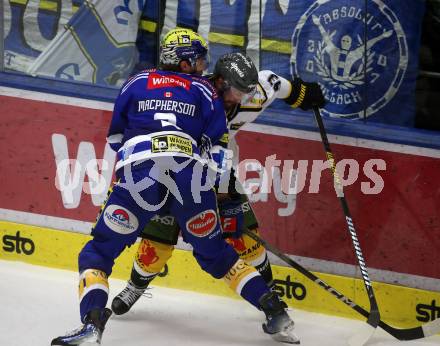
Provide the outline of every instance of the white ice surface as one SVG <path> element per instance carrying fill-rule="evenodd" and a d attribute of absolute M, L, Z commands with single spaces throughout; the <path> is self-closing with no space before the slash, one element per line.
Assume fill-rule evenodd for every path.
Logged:
<path fill-rule="evenodd" d="M 112 316 L 107 325 L 101 346 L 166 346 L 170 345 L 185 346 L 234 346 L 243 345 L 262 346 L 281 345 L 262 332 L 261 325 L 264 315 L 243 301 L 173 289 L 155 287 L 150 291 L 153 295 L 152 299 L 142 298 L 128 314 L 121 316 Z M 77 274 L 70 271 L 57 270 L 15 262 L 0 261 L 0 346 L 49 346 L 51 339 L 79 326 L 79 312 L 77 294 Z M 289 312 L 296 322 L 296 332 L 300 337 L 302 346 L 344 346 L 352 335 L 365 326 L 364 322 L 295 310 Z M 440 346 L 440 336 L 404 343 L 397 341 L 379 328 L 367 345 L 384 346 L 398 345 L 407 346 Z M 110 300 L 126 285 L 124 281 L 110 279 Z"/>

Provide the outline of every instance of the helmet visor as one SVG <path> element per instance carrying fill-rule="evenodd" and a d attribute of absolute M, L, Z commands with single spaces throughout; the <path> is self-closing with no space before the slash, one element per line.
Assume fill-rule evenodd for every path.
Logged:
<path fill-rule="evenodd" d="M 244 104 L 249 102 L 252 99 L 256 92 L 256 87 L 253 88 L 249 91 L 248 92 L 240 90 L 232 86 L 227 83 L 225 83 L 225 87 L 223 90 L 224 93 L 227 93 L 238 103 Z"/>

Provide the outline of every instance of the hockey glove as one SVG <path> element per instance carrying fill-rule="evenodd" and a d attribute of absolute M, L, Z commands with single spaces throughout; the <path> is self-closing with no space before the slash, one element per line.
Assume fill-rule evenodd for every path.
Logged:
<path fill-rule="evenodd" d="M 224 237 L 231 237 L 238 238 L 242 235 L 244 224 L 244 215 L 242 207 L 242 201 L 239 199 L 232 199 L 228 198 L 218 202 L 219 213 L 224 234 Z"/>
<path fill-rule="evenodd" d="M 314 107 L 323 108 L 325 104 L 325 99 L 321 89 L 318 83 L 314 82 L 305 82 L 299 78 L 293 78 L 295 79 L 291 82 L 292 86 L 292 91 L 288 98 L 284 100 L 294 108 L 298 107 L 304 110 L 309 110 Z"/>

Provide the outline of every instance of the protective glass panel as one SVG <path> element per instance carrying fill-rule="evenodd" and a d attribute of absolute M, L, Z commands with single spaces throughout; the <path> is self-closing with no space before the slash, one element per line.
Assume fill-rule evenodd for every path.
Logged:
<path fill-rule="evenodd" d="M 151 66 L 156 64 L 157 41 L 156 36 L 159 1 L 87 1 L 79 0 L 47 1 L 33 0 L 25 1 L 12 0 L 4 2 L 4 66 L 6 71 L 22 73 L 38 77 L 44 77 L 97 84 L 112 87 L 121 85 L 137 66 L 139 54 L 136 44 L 137 38 L 140 37 L 146 42 L 141 49 L 149 51 L 145 62 Z"/>

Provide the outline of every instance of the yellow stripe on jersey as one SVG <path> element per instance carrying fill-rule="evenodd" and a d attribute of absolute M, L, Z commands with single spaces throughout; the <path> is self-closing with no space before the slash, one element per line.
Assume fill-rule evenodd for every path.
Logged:
<path fill-rule="evenodd" d="M 79 288 L 78 286 L 79 294 L 79 300 L 81 301 L 85 295 L 92 290 L 99 289 L 104 290 L 108 295 L 109 287 L 107 276 L 104 272 L 96 269 L 87 269 L 80 275 L 79 282 Z"/>
<path fill-rule="evenodd" d="M 242 289 L 247 282 L 254 277 L 260 275 L 255 268 L 250 266 L 240 258 L 233 266 L 229 271 L 223 278 L 230 288 L 240 295 Z"/>

